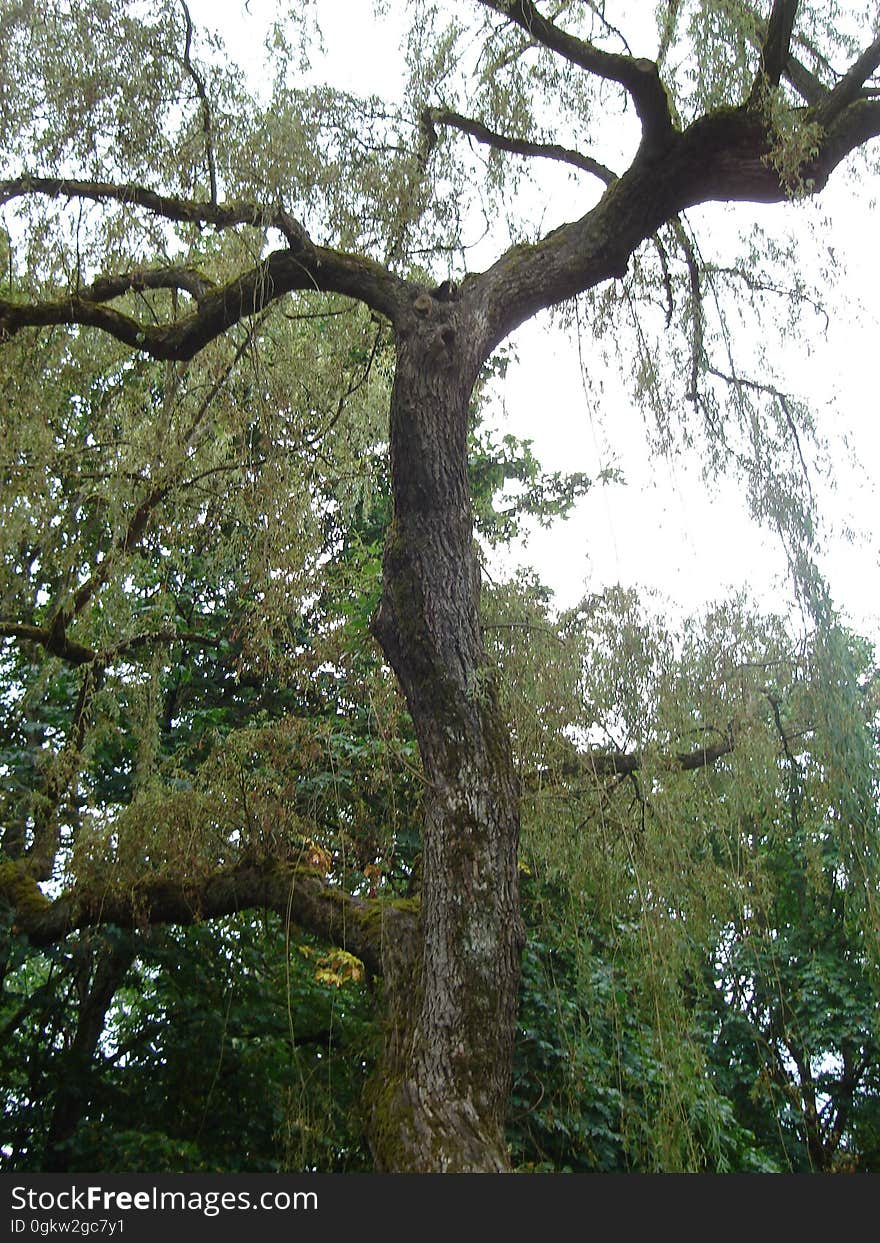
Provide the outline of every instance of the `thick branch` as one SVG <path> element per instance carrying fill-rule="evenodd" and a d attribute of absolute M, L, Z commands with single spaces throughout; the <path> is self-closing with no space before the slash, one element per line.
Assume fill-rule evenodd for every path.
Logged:
<path fill-rule="evenodd" d="M 874 74 L 880 65 L 880 34 L 874 41 L 858 58 L 844 76 L 818 105 L 811 110 L 810 117 L 826 127 L 840 117 L 844 110 L 857 101 L 867 80 Z"/>
<path fill-rule="evenodd" d="M 826 182 L 833 169 L 852 152 L 880 135 L 880 98 L 859 98 L 848 106 L 828 127 L 817 158 L 805 173 L 814 180 L 816 189 L 820 189 Z"/>
<path fill-rule="evenodd" d="M 369 259 L 315 245 L 301 224 L 279 203 L 272 209 L 249 203 L 206 203 L 163 194 L 137 184 L 24 176 L 0 182 L 0 204 L 31 194 L 84 199 L 139 207 L 152 214 L 175 222 L 226 228 L 243 225 L 262 229 L 275 228 L 287 239 L 288 250 L 274 252 L 267 259 L 225 285 L 209 290 L 200 275 L 187 269 L 164 268 L 148 272 L 103 277 L 87 291 L 75 291 L 55 301 L 19 303 L 0 299 L 0 340 L 27 326 L 84 324 L 102 329 L 131 347 L 161 359 L 189 360 L 206 344 L 241 319 L 256 313 L 286 293 L 296 290 L 335 292 L 357 299 L 394 321 L 406 300 L 406 283 Z M 115 297 L 138 284 L 144 287 L 167 287 L 166 280 L 191 291 L 201 304 L 193 314 L 171 324 L 142 323 L 103 304 L 101 296 Z"/>
<path fill-rule="evenodd" d="M 590 73 L 617 82 L 625 88 L 631 97 L 642 125 L 644 148 L 652 150 L 661 150 L 673 132 L 673 124 L 668 101 L 656 64 L 649 60 L 605 51 L 562 30 L 542 15 L 531 0 L 480 0 L 483 4 L 501 14 L 521 27 L 534 40 Z"/>
<path fill-rule="evenodd" d="M 793 55 L 789 54 L 784 69 L 784 75 L 804 101 L 809 105 L 815 105 L 827 96 L 828 90 L 819 78 L 814 74 Z"/>
<path fill-rule="evenodd" d="M 0 341 L 27 327 L 85 324 L 100 329 L 133 348 L 159 359 L 186 361 L 240 320 L 255 315 L 288 292 L 303 290 L 338 293 L 357 299 L 395 322 L 407 301 L 407 284 L 372 260 L 317 246 L 307 239 L 296 249 L 274 251 L 267 259 L 225 285 L 207 292 L 194 312 L 178 320 L 160 325 L 144 323 L 74 292 L 56 301 L 20 303 L 0 299 Z M 291 219 L 285 215 L 283 230 L 292 244 Z"/>
<path fill-rule="evenodd" d="M 594 175 L 608 185 L 616 179 L 616 174 L 597 161 L 576 151 L 554 144 L 548 144 L 507 137 L 491 130 L 480 122 L 446 109 L 432 107 L 423 113 L 423 125 L 430 134 L 434 125 L 449 126 L 469 135 L 482 144 L 517 155 L 549 159 L 566 163 Z"/>
<path fill-rule="evenodd" d="M 778 86 L 788 57 L 794 23 L 801 0 L 774 0 L 773 6 L 767 27 L 767 32 L 761 51 L 760 73 L 756 82 L 756 88 L 760 86 L 762 80 L 774 86 Z"/>
<path fill-rule="evenodd" d="M 58 942 L 73 930 L 110 924 L 129 929 L 164 923 L 187 925 L 249 909 L 268 909 L 333 944 L 341 946 L 361 959 L 371 973 L 380 974 L 383 940 L 413 938 L 419 925 L 416 903 L 356 898 L 330 885 L 311 870 L 278 863 L 219 870 L 205 880 L 189 882 L 157 878 L 140 882 L 124 892 L 105 891 L 71 892 L 42 907 L 33 901 L 19 905 L 15 919 L 16 930 L 27 935 L 32 945 L 43 946 Z M 15 897 L 13 884 L 5 885 L 6 897 Z"/>
<path fill-rule="evenodd" d="M 878 67 L 877 52 L 877 40 L 866 49 L 843 78 L 832 89 L 795 56 L 791 48 L 792 38 L 791 26 L 798 6 L 797 0 L 777 0 L 769 23 L 759 25 L 755 32 L 755 42 L 760 51 L 762 70 L 756 79 L 752 94 L 753 100 L 766 80 L 777 86 L 783 75 L 806 103 L 814 108 L 821 104 L 826 114 L 824 124 L 848 104 L 860 98 L 870 98 L 877 93 L 862 88 Z M 802 43 L 810 53 L 818 57 L 816 50 L 805 39 L 795 40 Z M 822 62 L 829 74 L 834 73 L 826 62 Z M 776 29 L 772 27 L 776 16 Z"/>
<path fill-rule="evenodd" d="M 8 622 L 0 622 L 0 639 L 11 638 L 39 645 L 68 664 L 76 666 L 92 663 L 98 654 L 92 649 L 69 638 L 64 631 L 46 627 Z"/>
<path fill-rule="evenodd" d="M 665 224 L 690 207 L 709 201 L 747 201 L 770 203 L 786 200 L 790 193 L 771 161 L 772 142 L 764 116 L 746 105 L 736 109 L 720 109 L 673 136 L 662 160 L 639 155 L 625 174 L 610 185 L 595 208 L 580 219 L 553 231 L 535 245 L 515 245 L 484 273 L 470 277 L 461 287 L 461 300 L 478 305 L 485 337 L 477 343 L 486 358 L 502 339 L 537 311 L 572 297 L 608 279 L 623 277 L 633 252 Z M 804 183 L 814 193 L 821 189 L 836 166 L 852 151 L 880 134 L 880 100 L 861 98 L 844 109 L 822 135 L 817 156 L 800 170 Z"/>
<path fill-rule="evenodd" d="M 560 770 L 562 777 L 595 777 L 628 776 L 642 769 L 645 763 L 643 755 L 637 752 L 617 752 L 592 751 L 578 754 L 573 758 L 563 763 Z M 733 732 L 729 731 L 722 739 L 712 745 L 688 752 L 680 752 L 652 760 L 651 767 L 665 771 L 691 772 L 710 767 L 723 757 L 732 753 L 734 749 Z"/>
<path fill-rule="evenodd" d="M 773 55 L 774 40 L 769 23 L 757 23 L 753 31 L 749 28 L 753 43 L 759 53 L 762 69 L 756 77 L 752 90 L 752 101 L 757 100 L 765 82 L 769 79 L 776 86 L 783 75 L 807 104 L 816 104 L 828 94 L 828 87 L 793 54 L 792 47 L 792 31 L 788 31 L 787 37 L 788 41 L 787 50 L 782 57 L 781 72 L 776 75 L 776 65 Z M 782 14 L 777 18 L 776 47 L 780 46 L 785 36 L 785 31 L 782 27 Z M 777 3 L 774 10 L 784 10 L 785 3 Z M 765 68 L 768 57 L 770 62 L 770 69 Z"/>
<path fill-rule="evenodd" d="M 213 282 L 194 269 L 174 266 L 157 268 L 136 269 L 128 273 L 100 277 L 90 285 L 79 290 L 79 297 L 86 301 L 105 302 L 129 292 L 156 289 L 182 290 L 190 294 L 197 302 L 201 302 L 215 286 Z"/>

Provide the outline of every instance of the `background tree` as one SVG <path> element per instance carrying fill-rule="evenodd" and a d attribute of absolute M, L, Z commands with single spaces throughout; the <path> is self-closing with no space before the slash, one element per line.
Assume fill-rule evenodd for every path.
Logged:
<path fill-rule="evenodd" d="M 594 597 L 539 632 L 542 607 L 518 605 L 519 629 L 503 632 L 516 738 L 527 748 L 523 830 L 529 936 L 520 1013 L 526 1036 L 517 1057 L 515 1150 L 554 1168 L 829 1170 L 875 1168 L 877 994 L 877 777 L 875 667 L 869 647 L 833 623 L 808 635 L 792 634 L 790 619 L 765 615 L 735 600 L 677 628 L 649 613 L 632 594 L 617 591 Z M 541 642 L 555 645 L 555 721 L 525 706 L 534 701 L 517 684 L 550 665 L 533 650 Z M 571 728 L 635 734 L 638 751 L 585 758 L 571 745 Z M 698 750 L 669 759 L 674 741 L 690 734 L 724 750 L 710 767 L 698 765 Z"/>
<path fill-rule="evenodd" d="M 766 1169 L 876 1169 L 876 912 L 866 908 L 865 870 L 877 875 L 870 652 L 841 635 L 854 679 L 829 706 L 827 654 L 789 636 L 787 622 L 729 605 L 675 633 L 625 593 L 611 592 L 557 619 L 538 595 L 521 585 L 490 593 L 484 621 L 502 668 L 526 792 L 521 872 L 528 932 L 506 1135 L 515 1167 L 546 1170 Z M 2 1072 L 6 1144 L 3 1161 L 14 1168 L 201 1169 L 359 1169 L 368 1164 L 359 1096 L 379 1046 L 376 1016 L 357 961 L 315 942 L 286 920 L 243 913 L 208 926 L 73 938 L 41 951 L 18 942 L 4 992 Z M 397 818 L 382 873 L 363 856 L 378 845 L 373 810 L 413 800 L 412 777 L 386 761 L 412 745 L 404 716 L 399 739 L 371 737 L 368 724 L 328 712 L 334 739 L 290 785 L 289 704 L 281 701 L 232 727 L 212 708 L 211 735 L 237 757 L 221 780 L 209 758 L 189 769 L 197 785 L 229 800 L 241 782 L 227 777 L 246 761 L 253 808 L 274 825 L 274 853 L 281 847 L 291 789 L 308 790 L 312 853 L 350 852 L 349 885 L 401 893 L 416 885 L 417 828 Z M 668 763 L 668 748 L 687 720 L 699 734 L 724 734 L 733 712 L 738 742 L 701 775 Z M 642 737 L 640 752 L 578 756 L 565 732 L 582 711 L 597 729 L 619 730 L 625 715 Z M 553 678 L 555 714 L 526 685 L 538 676 Z M 113 992 L 99 986 L 115 946 L 119 968 Z M 188 731 L 166 739 L 179 761 L 189 750 Z M 791 825 L 791 764 L 797 765 L 797 831 Z M 637 675 L 643 692 L 627 704 L 617 697 Z M 369 658 L 365 619 L 360 619 L 362 657 Z M 832 659 L 838 673 L 848 667 L 843 650 Z M 307 737 L 321 735 L 315 708 Z"/>
<path fill-rule="evenodd" d="M 737 370 L 711 273 L 683 211 L 710 200 L 780 201 L 821 190 L 836 167 L 880 132 L 875 86 L 880 39 L 857 5 L 831 24 L 811 3 L 659 5 L 656 32 L 636 23 L 629 43 L 605 5 L 562 3 L 550 17 L 529 0 L 483 0 L 463 15 L 411 4 L 403 98 L 384 102 L 294 82 L 308 55 L 308 16 L 274 28 L 272 88 L 259 99 L 229 59 L 200 48 L 186 5 L 157 2 L 146 15 L 115 1 L 73 6 L 60 2 L 7 6 L 2 198 L 11 213 L 0 321 L 6 407 L 4 636 L 41 669 L 13 730 L 40 738 L 20 763 L 4 840 L 3 887 L 12 927 L 37 945 L 107 922 L 124 929 L 267 906 L 352 951 L 383 980 L 387 1035 L 370 1096 L 370 1146 L 379 1169 L 494 1170 L 509 1166 L 504 1136 L 523 940 L 518 891 L 520 776 L 482 621 L 467 445 L 473 390 L 493 352 L 524 319 L 582 294 L 599 326 L 621 281 L 627 306 L 664 299 L 672 370 L 686 381 L 671 405 L 659 360 L 643 350 L 636 376 L 672 437 L 677 420 L 686 436 L 706 435 L 717 463 L 741 467 L 755 508 L 784 533 L 806 603 L 830 635 L 833 621 L 809 563 L 809 517 L 798 410 L 773 381 Z M 161 766 L 156 702 L 171 734 L 184 716 L 168 684 L 168 650 L 235 655 L 236 685 L 266 694 L 269 657 L 286 695 L 301 696 L 292 667 L 315 658 L 301 621 L 321 571 L 322 529 L 363 501 L 363 456 L 374 457 L 387 434 L 392 504 L 373 630 L 403 693 L 421 761 L 421 887 L 419 901 L 370 897 L 381 851 L 362 852 L 353 872 L 342 848 L 353 816 L 340 800 L 333 851 L 312 834 L 322 800 L 302 811 L 311 747 L 295 721 L 213 749 L 193 738 L 198 780 L 183 762 Z M 505 209 L 513 233 L 484 272 L 467 272 L 461 246 L 470 220 L 509 203 L 524 161 L 564 163 L 589 184 L 573 219 L 547 232 Z M 117 808 L 92 801 L 100 746 L 129 749 Z M 731 750 L 729 732 L 689 749 L 683 719 L 667 755 L 691 775 Z M 635 749 L 587 756 L 594 769 L 630 777 L 644 763 Z M 360 683 L 379 727 L 399 707 L 383 679 Z M 97 1016 L 113 952 L 109 948 L 88 976 Z M 642 688 L 631 660 L 619 700 L 622 714 Z M 60 727 L 41 718 L 51 703 L 67 704 Z M 232 486 L 221 500 L 204 483 L 229 475 Z M 195 591 L 210 557 L 212 594 Z M 37 886 L 55 878 L 64 888 L 49 900 Z M 473 143 L 490 155 L 475 178 Z"/>

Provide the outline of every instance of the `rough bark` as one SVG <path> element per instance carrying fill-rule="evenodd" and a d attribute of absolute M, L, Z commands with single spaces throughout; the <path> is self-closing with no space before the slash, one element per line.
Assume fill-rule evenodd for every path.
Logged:
<path fill-rule="evenodd" d="M 373 628 L 403 687 L 416 730 L 429 789 L 424 830 L 421 948 L 407 959 L 393 946 L 384 970 L 390 1020 L 385 1055 L 372 1092 L 371 1144 L 379 1170 L 456 1172 L 499 1171 L 508 1167 L 502 1127 L 510 1080 L 522 934 L 517 892 L 518 788 L 509 744 L 483 647 L 479 619 L 479 577 L 467 476 L 467 407 L 478 360 L 468 354 L 469 326 L 458 304 L 441 302 L 422 292 L 398 334 L 398 358 L 391 413 L 391 449 L 394 516 L 384 555 L 384 588 Z"/>
<path fill-rule="evenodd" d="M 27 864 L 0 863 L 0 913 L 5 910 L 15 932 L 26 935 L 34 947 L 56 943 L 75 930 L 111 925 L 123 928 L 144 928 L 168 922 L 184 926 L 247 909 L 267 909 L 360 957 L 371 974 L 382 973 L 383 945 L 388 941 L 406 945 L 416 936 L 417 904 L 409 900 L 366 899 L 347 894 L 307 868 L 282 861 L 268 861 L 262 864 L 244 864 L 192 881 L 153 878 L 121 891 L 111 888 L 75 889 L 49 902 L 40 891 Z"/>

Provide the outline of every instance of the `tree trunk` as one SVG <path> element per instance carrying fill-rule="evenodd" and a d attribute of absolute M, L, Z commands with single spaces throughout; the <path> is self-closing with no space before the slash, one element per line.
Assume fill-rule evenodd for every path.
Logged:
<path fill-rule="evenodd" d="M 43 1167 L 46 1172 L 63 1173 L 70 1168 L 69 1144 L 90 1102 L 95 1051 L 105 1024 L 107 1011 L 134 958 L 134 946 L 129 937 L 115 942 L 101 939 L 90 949 L 82 970 L 84 975 L 76 1028 L 70 1048 L 63 1056 L 63 1069 L 59 1076 L 54 1105 L 48 1132 Z"/>
<path fill-rule="evenodd" d="M 383 594 L 373 627 L 404 691 L 414 723 L 428 785 L 424 831 L 420 944 L 388 947 L 385 970 L 388 1024 L 385 1053 L 372 1090 L 371 1143 L 379 1170 L 451 1172 L 501 1171 L 508 1168 L 503 1122 L 509 1090 L 523 932 L 519 913 L 517 866 L 519 795 L 508 737 L 482 643 L 479 613 L 479 567 L 474 540 L 467 468 L 468 403 L 479 363 L 458 346 L 474 336 L 463 331 L 463 307 L 421 294 L 414 302 L 412 319 L 400 327 L 391 417 L 391 454 L 394 515 L 383 560 Z"/>

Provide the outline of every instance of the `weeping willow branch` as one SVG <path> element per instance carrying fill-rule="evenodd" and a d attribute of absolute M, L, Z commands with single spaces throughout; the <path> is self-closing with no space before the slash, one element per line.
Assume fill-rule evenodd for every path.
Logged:
<path fill-rule="evenodd" d="M 0 639 L 7 638 L 38 645 L 67 664 L 74 666 L 91 664 L 97 659 L 97 651 L 70 638 L 64 632 L 48 627 L 42 627 L 30 624 L 0 621 Z"/>
<path fill-rule="evenodd" d="M 549 777 L 589 779 L 631 776 L 647 766 L 653 771 L 692 772 L 708 768 L 735 750 L 734 730 L 730 727 L 718 742 L 687 752 L 646 756 L 643 752 L 633 752 L 594 750 L 575 753 L 555 768 L 524 774 L 522 779 L 524 787 L 546 786 Z"/>
<path fill-rule="evenodd" d="M 114 183 L 73 178 L 35 177 L 24 175 L 0 182 L 0 205 L 28 195 L 38 194 L 53 198 L 83 198 L 98 202 L 115 202 L 121 205 L 139 207 L 155 215 L 173 222 L 212 226 L 220 230 L 240 225 L 248 225 L 256 228 L 279 227 L 273 211 L 252 203 L 229 203 L 201 202 L 174 195 L 163 194 L 134 183 Z"/>
<path fill-rule="evenodd" d="M 486 7 L 494 10 L 522 28 L 533 39 L 589 73 L 622 85 L 631 97 L 642 125 L 644 148 L 661 149 L 673 131 L 673 123 L 667 96 L 655 63 L 646 59 L 605 51 L 563 30 L 541 14 L 532 0 L 480 0 Z"/>
<path fill-rule="evenodd" d="M 364 899 L 347 894 L 311 871 L 282 861 L 261 865 L 244 865 L 229 869 L 219 869 L 206 878 L 186 880 L 156 878 L 140 881 L 124 892 L 112 888 L 72 890 L 50 903 L 16 903 L 15 888 L 6 864 L 0 876 L 0 896 L 12 901 L 16 931 L 27 936 L 34 947 L 54 944 L 75 930 L 112 924 L 122 928 L 142 928 L 158 924 L 188 925 L 246 910 L 271 910 L 330 943 L 340 946 L 360 958 L 372 974 L 382 974 L 382 947 L 387 938 L 401 943 L 415 939 L 418 927 L 418 903 L 413 900 Z"/>
<path fill-rule="evenodd" d="M 692 329 L 691 342 L 691 373 L 689 390 L 685 395 L 690 400 L 696 403 L 699 399 L 699 374 L 704 361 L 705 312 L 703 306 L 700 275 L 700 269 L 692 240 L 688 234 L 680 217 L 676 217 L 670 222 L 670 226 L 677 241 L 683 252 L 688 273 Z"/>
<path fill-rule="evenodd" d="M 594 159 L 558 144 L 548 144 L 505 136 L 490 129 L 480 122 L 447 109 L 430 108 L 423 111 L 421 121 L 429 149 L 436 143 L 435 125 L 448 126 L 468 135 L 480 143 L 492 148 L 528 158 L 541 158 L 566 163 L 594 175 L 607 185 L 616 180 L 617 174 Z"/>
<path fill-rule="evenodd" d="M 794 23 L 801 0 L 774 0 L 767 26 L 765 39 L 760 53 L 760 71 L 756 78 L 751 92 L 753 101 L 758 101 L 766 84 L 778 87 L 789 53 Z"/>
<path fill-rule="evenodd" d="M 191 46 L 193 34 L 193 24 L 190 12 L 185 0 L 180 0 L 186 23 L 185 43 L 182 64 L 193 82 L 201 104 L 203 132 L 204 133 L 212 204 L 217 205 L 217 183 L 216 164 L 213 141 L 213 125 L 211 107 L 204 81 L 193 65 L 191 59 Z"/>
<path fill-rule="evenodd" d="M 757 381 L 738 375 L 730 375 L 711 365 L 707 365 L 706 369 L 709 374 L 713 375 L 735 388 L 746 389 L 773 398 L 778 404 L 783 414 L 798 457 L 805 484 L 810 495 L 812 495 L 812 490 L 808 467 L 802 449 L 800 438 L 792 409 L 792 401 L 788 396 L 774 385 Z"/>
<path fill-rule="evenodd" d="M 0 622 L 0 638 L 10 638 L 38 645 L 70 666 L 96 665 L 105 668 L 120 658 L 158 645 L 179 643 L 204 648 L 218 648 L 222 642 L 220 638 L 190 631 L 160 630 L 133 636 L 102 650 L 91 648 L 71 639 L 65 634 L 57 634 L 50 628 L 24 624 Z"/>
<path fill-rule="evenodd" d="M 819 78 L 809 71 L 794 55 L 789 54 L 784 71 L 785 77 L 807 105 L 816 105 L 823 99 L 827 92 L 825 87 Z"/>
<path fill-rule="evenodd" d="M 857 101 L 867 80 L 875 73 L 880 65 L 880 34 L 876 39 L 864 50 L 841 80 L 832 88 L 821 102 L 810 110 L 810 119 L 816 121 L 821 125 L 828 126 L 842 114 L 849 106 Z"/>
<path fill-rule="evenodd" d="M 245 225 L 261 229 L 276 228 L 289 244 L 220 287 L 212 287 L 196 272 L 166 266 L 141 272 L 105 276 L 86 290 L 72 289 L 59 298 L 27 302 L 0 299 L 0 343 L 24 328 L 61 324 L 94 326 L 137 350 L 159 359 L 187 361 L 213 340 L 242 319 L 252 317 L 289 292 L 307 290 L 336 293 L 359 300 L 395 323 L 412 298 L 410 285 L 371 259 L 316 245 L 301 224 L 279 203 L 271 210 L 252 204 L 215 204 L 162 195 L 141 185 L 24 176 L 0 182 L 0 204 L 32 194 L 76 198 L 140 207 L 153 215 L 176 222 L 225 228 Z M 184 288 L 198 298 L 197 310 L 170 323 L 145 323 L 106 304 L 125 291 L 150 288 Z"/>
<path fill-rule="evenodd" d="M 79 693 L 67 737 L 61 751 L 50 759 L 34 814 L 33 840 L 30 848 L 25 853 L 27 873 L 37 881 L 47 881 L 52 875 L 61 843 L 60 808 L 78 770 L 78 761 L 88 729 L 94 695 L 103 682 L 104 670 L 99 664 L 85 666 L 82 673 Z"/>
<path fill-rule="evenodd" d="M 194 269 L 175 266 L 137 269 L 130 272 L 100 277 L 88 286 L 79 290 L 79 297 L 84 300 L 97 303 L 109 301 L 132 291 L 139 292 L 150 289 L 181 290 L 190 294 L 197 302 L 201 302 L 215 286 L 214 282 Z"/>

